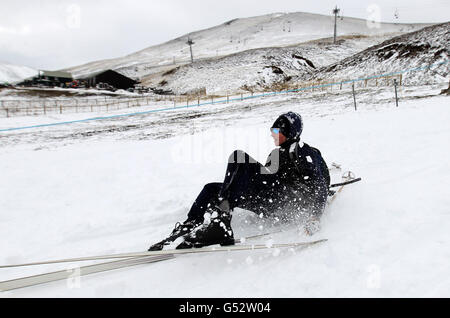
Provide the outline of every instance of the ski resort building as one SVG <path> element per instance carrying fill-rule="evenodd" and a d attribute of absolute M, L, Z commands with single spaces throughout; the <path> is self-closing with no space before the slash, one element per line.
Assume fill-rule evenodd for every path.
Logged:
<path fill-rule="evenodd" d="M 138 82 L 135 80 L 119 73 L 113 70 L 106 70 L 81 76 L 78 80 L 85 82 L 87 86 L 94 87 L 101 83 L 106 84 L 118 89 L 126 89 L 133 88 Z"/>

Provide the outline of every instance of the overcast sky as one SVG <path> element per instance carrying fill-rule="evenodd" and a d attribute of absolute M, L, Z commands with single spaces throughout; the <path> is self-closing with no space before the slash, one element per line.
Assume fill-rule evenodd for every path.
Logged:
<path fill-rule="evenodd" d="M 351 0 L 316 0 L 312 1 L 292 0 L 227 0 L 223 1 L 211 0 L 94 0 L 0 0 L 0 62 L 29 66 L 38 69 L 58 69 L 77 65 L 96 60 L 122 56 L 172 39 L 190 32 L 214 26 L 235 18 L 255 16 L 275 12 L 306 12 L 329 14 L 335 5 L 341 8 L 344 16 L 358 17 L 365 19 L 369 17 L 368 6 L 372 4 L 378 5 L 381 11 L 381 21 L 405 23 L 418 22 L 445 22 L 450 20 L 450 0 L 387 0 L 373 1 Z M 395 19 L 394 14 L 397 9 L 399 18 Z"/>

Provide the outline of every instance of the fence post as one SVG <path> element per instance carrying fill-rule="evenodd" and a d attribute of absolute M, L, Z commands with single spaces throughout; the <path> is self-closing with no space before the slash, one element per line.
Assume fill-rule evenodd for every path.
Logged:
<path fill-rule="evenodd" d="M 243 94 L 241 92 L 241 101 L 243 101 Z"/>
<path fill-rule="evenodd" d="M 395 95 L 396 103 L 396 107 L 398 107 L 398 102 L 397 87 L 397 81 L 395 78 L 394 81 Z"/>
<path fill-rule="evenodd" d="M 8 119 L 9 115 L 9 111 L 8 108 L 5 108 L 6 112 L 6 116 Z"/>
<path fill-rule="evenodd" d="M 352 86 L 352 90 L 354 102 L 355 112 L 357 109 L 357 107 L 355 93 L 355 86 L 353 81 Z"/>
<path fill-rule="evenodd" d="M 43 105 L 44 116 L 45 114 L 46 116 L 46 104 L 44 100 Z"/>
<path fill-rule="evenodd" d="M 198 95 L 198 105 L 196 106 L 200 106 L 200 97 Z"/>
<path fill-rule="evenodd" d="M 62 114 L 62 104 L 60 104 L 60 114 Z"/>

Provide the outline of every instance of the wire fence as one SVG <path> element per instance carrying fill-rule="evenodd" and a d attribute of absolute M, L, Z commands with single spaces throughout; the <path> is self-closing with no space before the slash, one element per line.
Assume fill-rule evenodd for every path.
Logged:
<path fill-rule="evenodd" d="M 157 96 L 125 97 L 82 98 L 76 97 L 60 99 L 52 98 L 12 100 L 0 100 L 0 117 L 31 116 L 38 116 L 52 114 L 106 112 L 130 108 L 146 106 L 152 106 L 168 108 L 172 108 L 195 106 L 200 106 L 209 104 L 226 103 L 241 101 L 251 98 L 262 97 L 285 93 L 297 93 L 309 89 L 312 91 L 329 90 L 342 90 L 351 87 L 352 81 L 345 81 L 338 83 L 329 83 L 317 81 L 318 82 L 305 82 L 294 85 L 286 86 L 280 86 L 278 90 L 274 91 L 260 92 L 243 92 L 238 94 L 228 95 L 185 95 L 181 96 L 165 95 Z M 357 87 L 365 87 L 388 86 L 392 85 L 394 77 L 402 86 L 402 74 L 398 75 L 390 75 L 372 79 L 368 79 L 357 83 Z"/>
<path fill-rule="evenodd" d="M 163 101 L 168 100 L 168 98 L 134 97 L 132 98 L 123 97 L 109 98 L 85 98 L 74 97 L 61 99 L 51 98 L 12 100 L 0 100 L 0 117 L 27 116 L 35 116 L 51 114 L 76 113 L 91 112 L 100 112 L 144 106 L 153 102 L 157 103 Z"/>
<path fill-rule="evenodd" d="M 30 115 L 36 115 L 71 112 L 105 112 L 129 108 L 145 106 L 145 110 L 127 113 L 115 114 L 76 120 L 28 126 L 0 129 L 0 132 L 46 127 L 92 121 L 140 115 L 192 107 L 227 103 L 284 94 L 297 94 L 309 90 L 313 92 L 318 91 L 339 91 L 350 90 L 353 95 L 355 111 L 357 107 L 355 95 L 355 90 L 359 88 L 369 89 L 382 86 L 394 86 L 396 103 L 398 107 L 398 100 L 397 87 L 403 85 L 404 73 L 419 71 L 448 63 L 449 59 L 445 61 L 402 71 L 337 82 L 308 82 L 298 83 L 293 87 L 280 86 L 278 90 L 269 92 L 249 92 L 236 95 L 214 96 L 164 96 L 152 97 L 148 96 L 137 98 L 126 98 L 78 99 L 57 100 L 53 99 L 43 101 L 39 100 L 34 106 L 33 101 L 25 101 L 29 105 L 24 105 L 24 101 L 1 101 L 0 106 L 0 116 L 6 117 Z"/>

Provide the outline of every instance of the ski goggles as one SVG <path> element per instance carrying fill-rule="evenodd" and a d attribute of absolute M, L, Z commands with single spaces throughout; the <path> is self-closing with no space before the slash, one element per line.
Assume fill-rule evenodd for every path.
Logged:
<path fill-rule="evenodd" d="M 275 134 L 279 134 L 280 133 L 280 129 L 278 128 L 270 128 L 271 132 Z"/>

